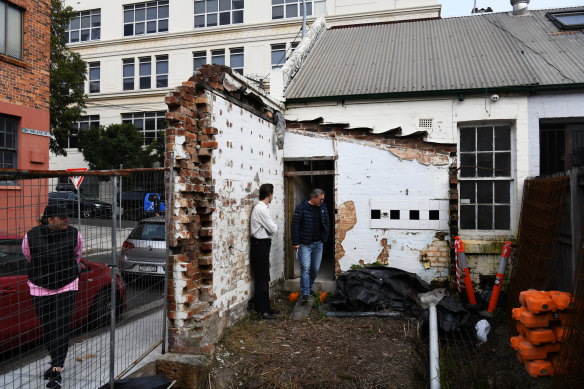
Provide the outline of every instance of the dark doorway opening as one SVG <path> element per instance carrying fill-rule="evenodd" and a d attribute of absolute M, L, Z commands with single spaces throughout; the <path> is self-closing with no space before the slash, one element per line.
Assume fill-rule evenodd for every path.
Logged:
<path fill-rule="evenodd" d="M 328 240 L 324 246 L 322 261 L 317 280 L 334 280 L 335 274 L 335 252 L 335 232 L 334 215 L 335 211 L 334 186 L 334 162 L 333 157 L 317 157 L 311 158 L 285 159 L 286 201 L 286 235 L 287 239 L 286 246 L 286 277 L 290 279 L 299 277 L 300 273 L 299 263 L 291 244 L 291 224 L 294 211 L 297 205 L 302 201 L 308 198 L 313 189 L 318 188 L 325 191 L 325 203 L 328 210 L 331 229 Z"/>

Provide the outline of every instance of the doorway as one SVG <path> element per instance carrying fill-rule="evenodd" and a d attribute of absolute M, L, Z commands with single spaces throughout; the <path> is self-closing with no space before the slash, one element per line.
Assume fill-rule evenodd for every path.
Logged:
<path fill-rule="evenodd" d="M 292 158 L 284 160 L 284 168 L 286 199 L 286 253 L 285 258 L 286 278 L 291 279 L 300 277 L 300 267 L 291 243 L 291 224 L 295 208 L 302 201 L 308 198 L 313 189 L 318 188 L 325 191 L 325 203 L 328 211 L 330 226 L 329 238 L 323 248 L 323 256 L 317 280 L 335 280 L 335 243 L 335 225 L 334 221 L 335 207 L 335 196 L 334 185 L 335 181 L 334 170 L 334 157 L 315 157 L 313 158 Z"/>

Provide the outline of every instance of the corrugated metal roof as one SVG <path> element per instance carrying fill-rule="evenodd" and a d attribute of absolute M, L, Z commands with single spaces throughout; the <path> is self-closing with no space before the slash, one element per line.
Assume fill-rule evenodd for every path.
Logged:
<path fill-rule="evenodd" d="M 580 31 L 562 31 L 545 16 L 550 10 L 531 11 L 527 16 L 514 16 L 510 13 L 499 13 L 433 20 L 336 28 L 325 31 L 290 84 L 286 92 L 287 100 L 411 92 L 446 91 L 491 88 L 584 83 L 584 34 Z"/>

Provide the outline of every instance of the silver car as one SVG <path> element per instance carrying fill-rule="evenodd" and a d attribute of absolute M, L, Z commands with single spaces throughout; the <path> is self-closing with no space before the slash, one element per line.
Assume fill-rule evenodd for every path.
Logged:
<path fill-rule="evenodd" d="M 120 268 L 123 273 L 141 275 L 164 275 L 167 261 L 167 252 L 165 230 L 165 218 L 161 216 L 142 219 L 132 231 L 122 245 L 120 265 Z"/>

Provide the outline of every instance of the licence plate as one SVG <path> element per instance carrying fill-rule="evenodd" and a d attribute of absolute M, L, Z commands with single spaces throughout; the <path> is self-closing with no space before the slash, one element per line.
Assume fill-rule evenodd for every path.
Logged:
<path fill-rule="evenodd" d="M 146 266 L 140 265 L 139 267 L 139 271 L 148 272 L 156 272 L 157 270 L 157 266 Z"/>

